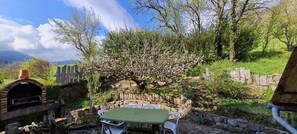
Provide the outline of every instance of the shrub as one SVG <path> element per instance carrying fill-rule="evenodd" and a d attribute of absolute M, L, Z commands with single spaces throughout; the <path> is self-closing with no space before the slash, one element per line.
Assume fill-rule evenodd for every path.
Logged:
<path fill-rule="evenodd" d="M 60 86 L 60 97 L 65 100 L 66 105 L 68 103 L 72 103 L 78 100 L 79 99 L 83 99 L 87 98 L 87 96 L 88 90 L 87 85 L 85 81 L 81 81 L 83 82 L 76 83 Z"/>
<path fill-rule="evenodd" d="M 96 61 L 91 62 L 87 63 L 84 67 L 86 70 L 94 73 L 99 72 L 102 77 L 110 78 L 114 78 L 118 80 L 122 80 L 127 79 L 134 81 L 138 86 L 142 90 L 146 89 L 146 86 L 150 84 L 157 86 L 159 81 L 163 81 L 168 85 L 180 80 L 183 76 L 181 74 L 186 72 L 189 68 L 202 62 L 202 58 L 191 55 L 187 53 L 182 54 L 175 51 L 174 47 L 169 44 L 166 38 L 161 34 L 153 32 L 147 31 L 121 31 L 117 32 L 108 34 L 105 40 L 102 44 L 103 48 L 102 52 L 102 56 Z"/>
<path fill-rule="evenodd" d="M 221 61 L 219 61 L 212 63 L 214 64 L 204 66 L 203 68 L 208 68 L 211 74 L 211 79 L 206 83 L 209 89 L 214 91 L 219 95 L 222 97 L 241 98 L 246 94 L 247 88 L 242 84 L 233 80 L 229 74 L 229 72 L 232 67 L 232 66 L 229 61 L 225 60 Z"/>
<path fill-rule="evenodd" d="M 21 69 L 21 63 L 17 62 L 14 63 L 10 64 L 9 64 L 5 66 L 4 66 L 2 71 L 3 73 L 4 79 L 17 79 L 18 77 L 19 70 Z"/>
<path fill-rule="evenodd" d="M 59 100 L 60 95 L 60 91 L 61 89 L 59 85 L 57 84 L 48 84 L 50 85 L 45 85 L 45 86 L 47 90 L 47 99 L 50 100 Z"/>
<path fill-rule="evenodd" d="M 189 82 L 184 82 L 183 88 L 182 86 L 183 94 L 189 99 L 191 99 L 193 103 L 192 106 L 197 108 L 200 110 L 212 110 L 217 109 L 217 107 L 219 103 L 219 98 L 217 94 L 213 91 L 208 88 L 203 81 L 197 81 L 193 82 L 187 81 Z"/>
<path fill-rule="evenodd" d="M 259 33 L 258 35 L 257 30 L 253 30 L 258 28 L 247 28 L 245 27 L 241 29 L 238 35 L 238 37 L 237 41 L 235 45 L 235 55 L 237 59 L 242 60 L 246 60 L 248 57 L 248 51 L 249 53 L 252 49 L 256 48 L 259 41 Z"/>
<path fill-rule="evenodd" d="M 27 69 L 29 72 L 31 76 L 41 78 L 45 80 L 48 80 L 50 78 L 51 74 L 51 70 L 50 66 L 51 67 L 49 62 L 45 60 L 37 58 L 32 58 L 34 59 L 30 59 L 30 60 L 23 63 L 22 66 L 23 69 Z"/>
<path fill-rule="evenodd" d="M 1 85 L 4 81 L 4 77 L 1 71 L 0 74 L 0 83 Z"/>
<path fill-rule="evenodd" d="M 108 92 L 99 93 L 95 95 L 94 94 L 93 102 L 94 100 L 94 104 L 100 104 L 102 103 L 114 101 L 118 99 L 116 93 L 112 91 L 106 91 Z"/>

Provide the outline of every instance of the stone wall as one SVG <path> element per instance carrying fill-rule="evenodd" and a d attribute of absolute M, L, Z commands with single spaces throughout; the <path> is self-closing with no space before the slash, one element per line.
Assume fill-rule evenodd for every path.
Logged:
<path fill-rule="evenodd" d="M 94 110 L 95 114 L 97 110 L 104 109 L 111 109 L 119 107 L 124 107 L 128 104 L 131 103 L 135 103 L 143 105 L 144 104 L 157 104 L 160 108 L 161 109 L 165 109 L 172 112 L 179 112 L 183 116 L 187 114 L 191 111 L 192 101 L 187 99 L 187 98 L 182 95 L 178 97 L 168 97 L 155 94 L 131 94 L 119 93 L 118 96 L 118 100 L 110 102 L 99 104 L 101 105 L 95 105 L 93 110 Z M 73 116 L 75 122 L 81 117 L 89 113 L 89 107 L 85 108 L 83 108 L 75 110 L 70 111 L 70 114 L 72 118 Z"/>
<path fill-rule="evenodd" d="M 217 128 L 219 128 L 230 131 L 230 132 L 239 133 L 258 134 L 264 134 L 268 133 L 279 134 L 289 134 L 288 132 L 282 131 L 277 129 L 269 128 L 262 126 L 258 124 L 252 123 L 242 119 L 238 119 L 230 118 L 214 114 L 199 112 L 193 112 L 194 116 L 191 117 L 194 117 L 192 120 L 201 124 L 202 125 L 208 125 Z"/>
<path fill-rule="evenodd" d="M 249 69 L 241 68 L 237 68 L 229 71 L 230 76 L 236 81 L 246 84 L 251 84 L 259 86 L 262 88 L 268 88 L 270 85 L 272 89 L 275 89 L 281 77 L 282 76 L 278 74 L 266 75 L 262 75 L 252 74 L 250 70 Z M 203 78 L 206 80 L 212 79 L 211 78 L 211 71 L 210 73 L 208 69 L 206 69 L 206 72 L 202 74 Z"/>

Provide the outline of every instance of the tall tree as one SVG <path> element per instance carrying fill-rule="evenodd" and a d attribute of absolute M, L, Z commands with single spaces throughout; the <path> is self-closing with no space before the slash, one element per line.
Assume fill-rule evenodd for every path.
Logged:
<path fill-rule="evenodd" d="M 190 25 L 193 26 L 193 31 L 196 33 L 201 33 L 202 29 L 201 18 L 201 13 L 205 10 L 204 8 L 205 4 L 204 0 L 186 0 L 183 4 L 182 2 L 183 11 L 185 12 L 185 16 L 189 21 L 190 19 Z"/>
<path fill-rule="evenodd" d="M 235 42 L 239 41 L 238 40 L 238 34 L 239 22 L 250 15 L 251 14 L 256 15 L 260 9 L 268 8 L 267 7 L 267 3 L 271 1 L 263 0 L 231 0 L 230 7 L 231 5 L 230 16 L 230 31 L 229 50 L 229 60 L 232 62 L 234 62 L 235 58 L 235 44 L 240 44 Z"/>
<path fill-rule="evenodd" d="M 183 27 L 181 21 L 182 21 L 181 18 L 180 6 L 181 4 L 179 0 L 169 0 L 165 1 L 155 0 L 135 0 L 136 4 L 136 10 L 141 13 L 152 13 L 153 15 L 151 19 L 153 20 L 157 20 L 160 24 L 159 23 L 159 28 L 164 28 L 168 29 L 174 33 L 178 35 L 182 35 L 183 31 Z"/>
<path fill-rule="evenodd" d="M 273 13 L 272 11 L 271 13 L 270 9 L 268 13 L 267 11 L 264 15 L 266 14 L 266 16 L 268 16 L 264 21 L 262 24 L 263 27 L 262 32 L 263 43 L 262 46 L 262 56 L 266 55 L 265 54 L 266 48 L 267 48 L 269 43 L 272 38 L 273 40 L 273 35 L 272 37 L 273 32 L 273 28 L 275 24 Z"/>
<path fill-rule="evenodd" d="M 186 54 L 181 55 L 176 53 L 169 44 L 175 43 L 176 42 L 171 42 L 165 37 L 162 34 L 148 31 L 122 31 L 116 32 L 109 33 L 103 43 L 103 54 L 101 58 L 96 61 L 85 64 L 85 68 L 91 72 L 99 72 L 102 77 L 108 78 L 112 78 L 116 80 L 130 79 L 136 83 L 140 89 L 144 90 L 148 84 L 152 84 L 156 86 L 161 86 L 157 83 L 161 81 L 166 83 L 166 85 L 174 82 L 178 82 L 182 78 L 181 74 L 188 70 L 192 65 L 201 65 L 201 58 Z"/>
<path fill-rule="evenodd" d="M 297 6 L 296 8 L 297 1 L 293 0 L 282 0 L 279 5 L 274 8 L 274 12 L 273 17 L 275 22 L 273 35 L 282 42 L 286 44 L 288 52 L 289 51 L 290 51 L 294 48 L 292 47 L 297 45 L 297 15 L 295 14 L 297 11 Z"/>
<path fill-rule="evenodd" d="M 93 11 L 91 12 L 87 12 L 84 8 L 81 14 L 77 12 L 73 12 L 72 16 L 70 20 L 64 20 L 52 19 L 55 25 L 54 32 L 58 34 L 57 38 L 60 42 L 73 45 L 74 47 L 80 51 L 82 56 L 83 56 L 84 60 L 89 61 L 95 57 L 96 55 L 96 50 L 99 43 L 98 42 L 98 38 L 99 26 L 100 22 L 99 19 Z"/>
<path fill-rule="evenodd" d="M 153 14 L 151 19 L 156 20 L 159 24 L 159 29 L 162 28 L 166 30 L 168 30 L 178 37 L 180 41 L 178 48 L 182 48 L 183 52 L 188 52 L 190 48 L 187 45 L 186 37 L 187 33 L 191 30 L 195 31 L 196 33 L 200 33 L 200 32 L 202 28 L 201 22 L 201 18 L 200 16 L 203 9 L 203 0 L 165 0 L 167 1 L 161 0 L 135 0 L 136 5 L 135 9 L 139 12 L 142 13 L 151 13 Z"/>
<path fill-rule="evenodd" d="M 226 12 L 226 5 L 228 1 L 229 0 L 211 0 L 210 3 L 212 4 L 211 11 L 212 9 L 215 13 L 217 18 L 216 19 L 216 23 L 215 38 L 216 54 L 216 58 L 221 59 L 223 55 L 223 39 L 222 34 L 224 33 L 224 29 L 227 27 L 226 22 L 227 17 Z"/>

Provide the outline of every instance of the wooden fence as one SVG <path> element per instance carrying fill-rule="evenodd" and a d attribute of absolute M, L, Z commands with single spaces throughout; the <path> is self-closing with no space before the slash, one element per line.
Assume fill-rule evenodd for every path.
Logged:
<path fill-rule="evenodd" d="M 76 65 L 65 65 L 61 67 L 59 66 L 57 67 L 56 78 L 56 82 L 57 82 L 62 85 L 63 85 L 76 82 L 80 81 L 82 77 L 78 72 L 78 66 Z"/>

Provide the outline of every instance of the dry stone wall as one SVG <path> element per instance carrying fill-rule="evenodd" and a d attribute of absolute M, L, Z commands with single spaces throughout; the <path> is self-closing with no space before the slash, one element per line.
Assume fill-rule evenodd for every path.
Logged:
<path fill-rule="evenodd" d="M 261 125 L 249 122 L 248 121 L 243 119 L 239 119 L 231 118 L 214 114 L 201 112 L 195 112 L 192 114 L 194 114 L 191 119 L 195 122 L 197 122 L 201 124 L 202 125 L 206 125 L 211 126 L 215 128 L 219 128 L 230 131 L 233 133 L 261 134 L 290 134 L 287 132 L 276 129 L 270 128 L 265 127 Z"/>
<path fill-rule="evenodd" d="M 187 114 L 191 111 L 192 101 L 187 99 L 187 98 L 182 95 L 178 97 L 160 96 L 162 95 L 154 94 L 131 94 L 119 93 L 118 96 L 118 100 L 110 102 L 99 104 L 101 105 L 95 105 L 93 109 L 96 114 L 97 109 L 98 110 L 103 109 L 111 109 L 119 107 L 124 107 L 128 104 L 131 103 L 142 104 L 140 105 L 149 104 L 156 104 L 158 105 L 160 109 L 165 109 L 172 112 L 179 112 L 183 116 Z M 79 118 L 89 113 L 89 107 L 85 108 L 83 108 L 71 111 L 70 110 L 70 115 L 74 120 L 75 122 L 79 120 Z"/>
<path fill-rule="evenodd" d="M 243 68 L 237 68 L 235 69 L 230 71 L 230 76 L 236 81 L 246 84 L 252 84 L 257 85 L 263 88 L 267 88 L 271 85 L 273 89 L 277 85 L 280 79 L 281 75 L 277 74 L 267 75 L 262 75 L 252 74 L 250 70 Z"/>
<path fill-rule="evenodd" d="M 282 76 L 278 74 L 266 75 L 261 75 L 253 74 L 249 69 L 241 68 L 237 68 L 232 70 L 230 69 L 229 73 L 231 77 L 235 81 L 240 82 L 244 84 L 253 85 L 251 84 L 259 86 L 262 88 L 267 88 L 270 86 L 273 90 L 276 87 L 281 77 Z M 202 74 L 202 77 L 206 80 L 212 79 L 211 78 L 211 72 L 207 69 L 206 68 L 206 72 Z"/>

